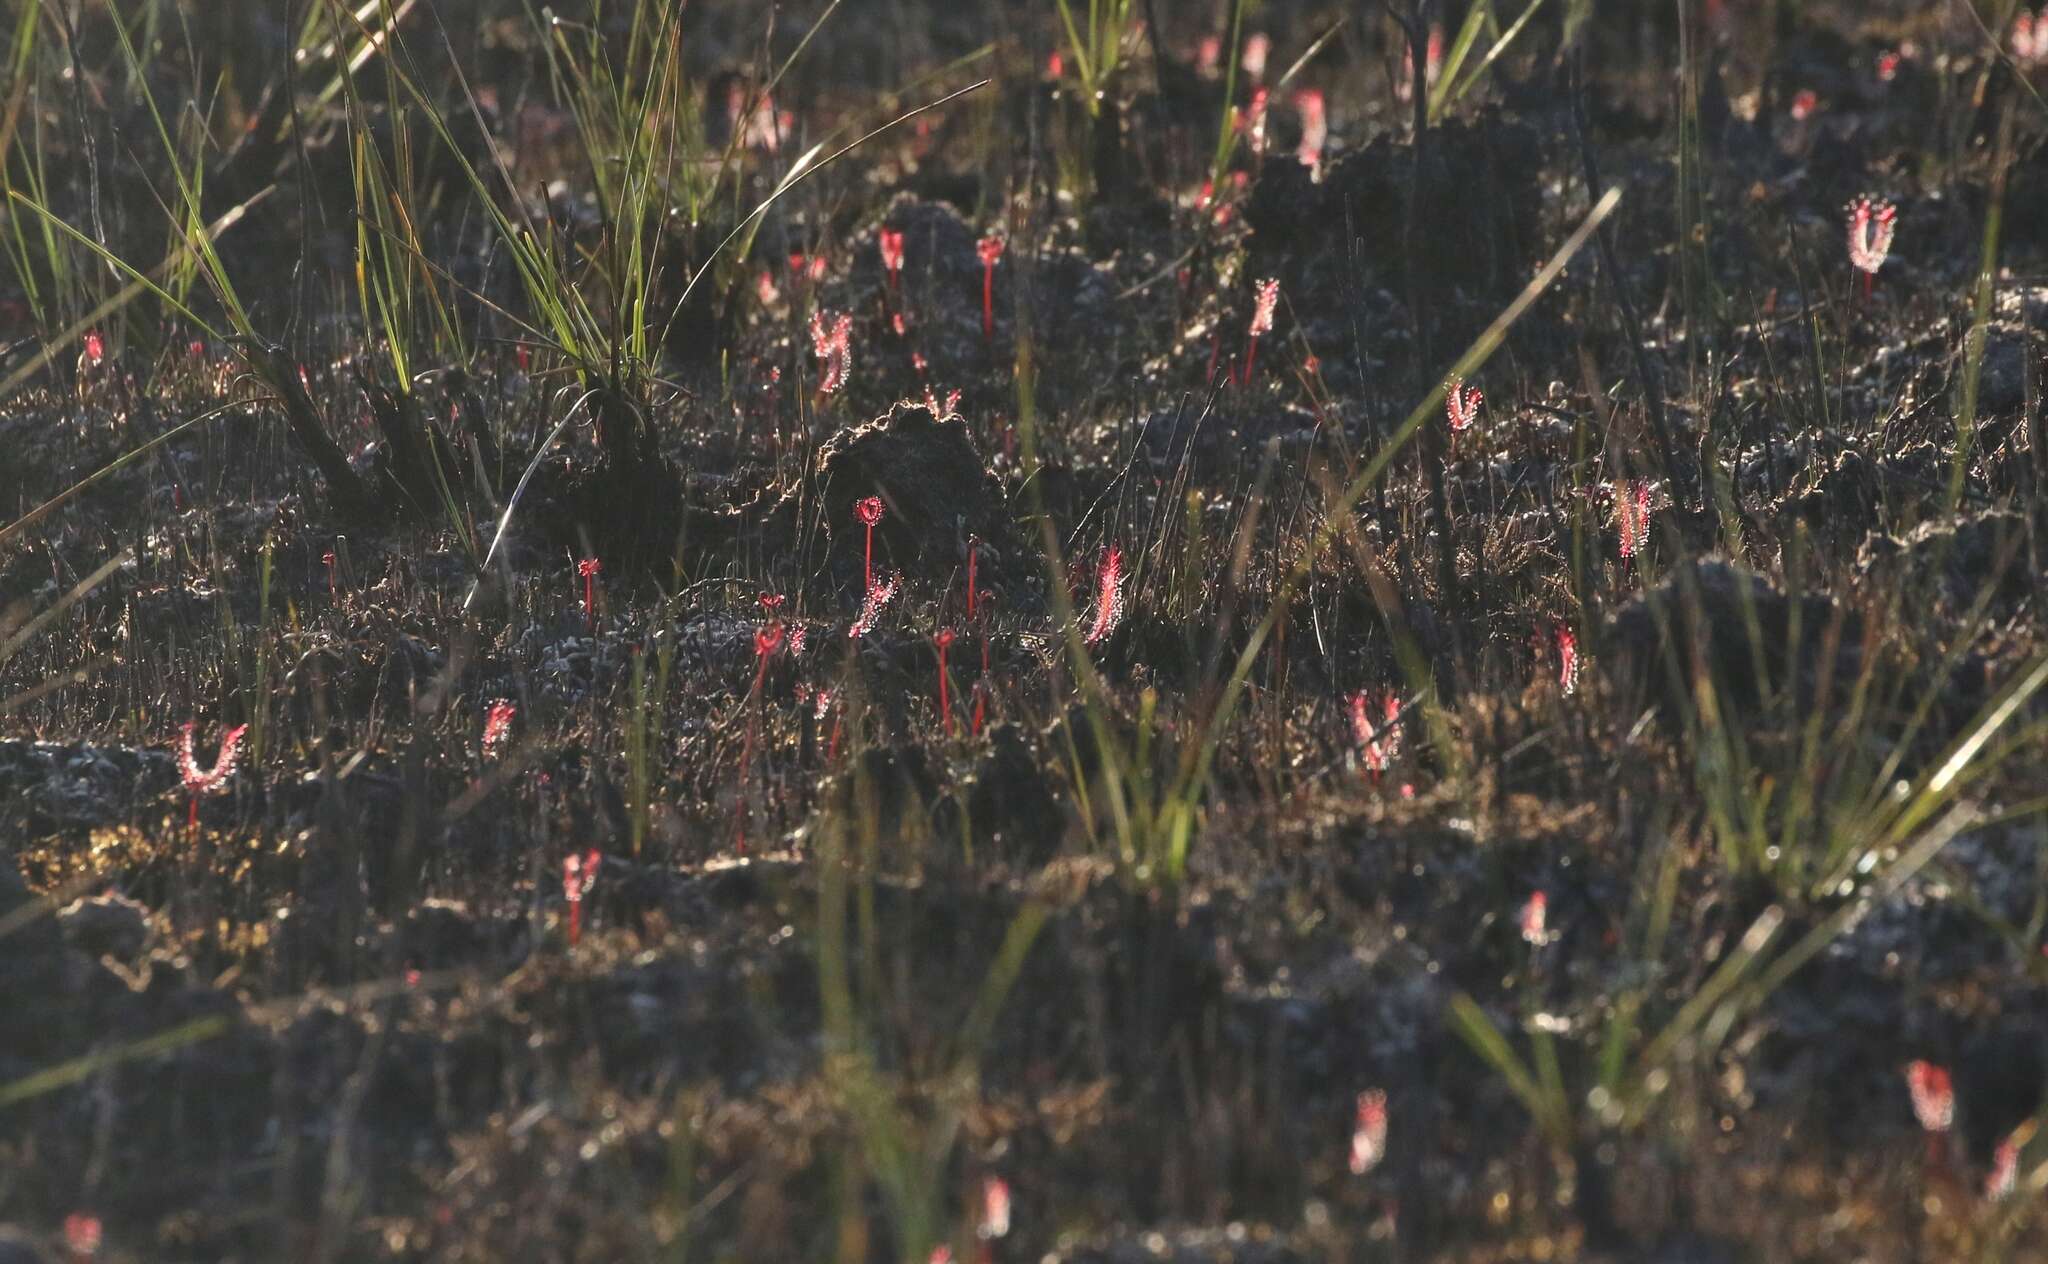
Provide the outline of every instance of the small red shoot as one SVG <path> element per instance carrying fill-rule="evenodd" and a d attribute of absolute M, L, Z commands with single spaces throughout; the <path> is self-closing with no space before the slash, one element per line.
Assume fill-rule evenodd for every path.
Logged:
<path fill-rule="evenodd" d="M 985 340 L 992 341 L 994 332 L 993 313 L 993 279 L 995 266 L 1004 253 L 1005 242 L 999 235 L 991 234 L 981 239 L 978 244 L 978 255 L 984 269 L 983 308 L 983 327 Z"/>
<path fill-rule="evenodd" d="M 1279 283 L 1277 278 L 1267 278 L 1256 283 L 1255 310 L 1248 329 L 1248 340 L 1245 364 L 1241 377 L 1241 383 L 1248 386 L 1251 382 L 1258 342 L 1262 336 L 1271 330 L 1278 293 Z"/>
<path fill-rule="evenodd" d="M 1994 1201 L 2001 1200 L 2010 1195 L 2016 1186 L 2017 1170 L 2021 1142 L 2020 1131 L 2016 1130 L 1997 1145 L 1994 1151 L 1991 1169 L 1985 1178 L 1984 1195 L 1986 1199 Z"/>
<path fill-rule="evenodd" d="M 67 1216 L 62 1224 L 65 1246 L 73 1264 L 80 1264 L 96 1256 L 102 1244 L 102 1224 L 97 1216 L 84 1212 L 74 1212 Z"/>
<path fill-rule="evenodd" d="M 602 857 L 594 848 L 580 855 L 573 852 L 563 858 L 563 891 L 569 906 L 569 940 L 571 948 L 578 946 L 581 934 L 583 902 L 594 882 Z"/>
<path fill-rule="evenodd" d="M 849 639 L 857 639 L 872 631 L 882 611 L 898 592 L 899 577 L 892 575 L 876 583 L 871 584 L 867 591 L 860 614 L 849 630 Z"/>
<path fill-rule="evenodd" d="M 1296 156 L 1300 163 L 1313 169 L 1319 166 L 1328 131 L 1324 93 L 1314 89 L 1303 89 L 1295 94 L 1294 102 L 1301 121 L 1302 134 Z"/>
<path fill-rule="evenodd" d="M 578 573 L 583 580 L 584 590 L 583 602 L 589 631 L 594 635 L 596 630 L 595 597 L 595 581 L 602 568 L 598 558 L 592 557 L 578 561 Z"/>
<path fill-rule="evenodd" d="M 1263 32 L 1256 32 L 1245 39 L 1240 63 L 1242 68 L 1250 78 L 1256 81 L 1264 77 L 1270 52 L 1271 38 Z"/>
<path fill-rule="evenodd" d="M 195 724 L 187 721 L 182 727 L 178 763 L 182 782 L 189 796 L 188 828 L 196 829 L 198 825 L 198 802 L 200 797 L 221 793 L 226 789 L 237 765 L 240 743 L 248 728 L 247 724 L 232 727 L 224 733 L 213 768 L 202 771 L 197 764 L 193 748 Z"/>
<path fill-rule="evenodd" d="M 1369 1089 L 1359 1094 L 1356 1100 L 1354 1127 L 1349 1156 L 1349 1170 L 1355 1175 L 1362 1176 L 1374 1169 L 1385 1157 L 1388 1133 L 1387 1096 L 1383 1089 Z"/>
<path fill-rule="evenodd" d="M 850 376 L 851 362 L 850 340 L 852 321 L 851 314 L 840 313 L 827 325 L 823 311 L 814 311 L 809 323 L 814 355 L 820 362 L 819 393 L 833 394 L 844 386 Z"/>
<path fill-rule="evenodd" d="M 866 589 L 873 591 L 875 584 L 872 562 L 872 544 L 874 529 L 883 518 L 885 510 L 884 501 L 878 496 L 870 496 L 855 502 L 856 515 L 866 528 L 866 538 L 864 568 L 864 580 Z"/>
<path fill-rule="evenodd" d="M 1870 299 L 1875 275 L 1887 258 L 1894 236 L 1897 214 L 1895 205 L 1883 199 L 1861 194 L 1848 206 L 1848 254 L 1852 266 L 1862 274 L 1864 299 Z"/>
<path fill-rule="evenodd" d="M 1614 519 L 1619 541 L 1619 556 L 1626 561 L 1639 555 L 1647 544 L 1650 527 L 1651 487 L 1647 479 L 1616 481 L 1611 487 L 1614 506 Z"/>
<path fill-rule="evenodd" d="M 1011 1198 L 1008 1183 L 1000 1177 L 985 1177 L 982 1186 L 982 1210 L 977 1229 L 977 1236 L 985 1241 L 1004 1237 L 1009 1233 L 1011 1221 Z"/>
<path fill-rule="evenodd" d="M 1350 699 L 1350 714 L 1354 737 L 1358 744 L 1366 767 L 1376 780 L 1398 758 L 1400 742 L 1400 721 L 1402 706 L 1400 698 L 1391 691 L 1384 695 L 1379 706 L 1380 720 L 1376 725 L 1372 717 L 1372 705 L 1368 691 L 1360 691 Z"/>
<path fill-rule="evenodd" d="M 497 756 L 508 737 L 517 711 L 516 705 L 507 700 L 499 699 L 492 702 L 488 708 L 482 739 L 482 750 L 485 758 L 490 759 Z"/>
<path fill-rule="evenodd" d="M 900 231 L 884 228 L 879 231 L 878 242 L 881 259 L 891 288 L 900 289 L 900 277 L 903 264 L 904 234 Z"/>
<path fill-rule="evenodd" d="M 1533 891 L 1521 911 L 1519 921 L 1520 933 L 1523 940 L 1534 948 L 1550 942 L 1551 936 L 1547 928 L 1547 896 L 1544 891 Z"/>
<path fill-rule="evenodd" d="M 1563 694 L 1568 696 L 1574 693 L 1579 679 L 1580 665 L 1575 633 L 1569 625 L 1559 621 L 1553 629 L 1559 658 L 1559 679 Z"/>
<path fill-rule="evenodd" d="M 1453 376 L 1446 383 L 1445 407 L 1454 443 L 1456 435 L 1468 429 L 1476 419 L 1483 400 L 1483 392 L 1477 388 L 1466 388 L 1461 378 Z"/>
<path fill-rule="evenodd" d="M 1122 590 L 1123 570 L 1121 549 L 1112 543 L 1102 553 L 1097 569 L 1095 610 L 1090 628 L 1084 642 L 1089 645 L 1098 644 L 1112 635 L 1124 616 L 1124 602 Z"/>
<path fill-rule="evenodd" d="M 1951 1075 L 1946 1068 L 1924 1060 L 1915 1060 L 1907 1066 L 1905 1073 L 1914 1114 L 1924 1130 L 1931 1133 L 1947 1132 L 1953 1123 L 1954 1099 Z"/>
<path fill-rule="evenodd" d="M 2015 62 L 2026 67 L 2048 61 L 2048 9 L 2037 15 L 2030 14 L 2023 5 L 2012 20 L 2011 37 L 2011 54 Z"/>

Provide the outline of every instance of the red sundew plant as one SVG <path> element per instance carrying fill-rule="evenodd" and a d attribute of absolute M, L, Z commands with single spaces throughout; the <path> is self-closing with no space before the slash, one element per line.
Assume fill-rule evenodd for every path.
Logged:
<path fill-rule="evenodd" d="M 1626 561 L 1639 555 L 1647 545 L 1650 527 L 1651 489 L 1648 480 L 1637 479 L 1614 482 L 1611 489 L 1614 505 L 1614 521 L 1617 532 L 1619 556 Z"/>
<path fill-rule="evenodd" d="M 181 779 L 189 798 L 188 829 L 196 829 L 198 825 L 198 804 L 200 797 L 220 793 L 225 790 L 237 766 L 240 744 L 249 726 L 245 724 L 234 726 L 224 733 L 213 767 L 209 770 L 200 770 L 193 751 L 195 724 L 187 721 L 182 727 L 178 763 Z"/>
<path fill-rule="evenodd" d="M 855 513 L 866 529 L 864 564 L 864 582 L 867 590 L 874 590 L 875 582 L 872 561 L 872 545 L 874 530 L 884 516 L 885 508 L 883 500 L 878 496 L 870 496 L 855 502 Z"/>
<path fill-rule="evenodd" d="M 1569 696 L 1575 692 L 1580 674 L 1580 658 L 1577 650 L 1575 633 L 1568 624 L 1560 622 L 1554 626 L 1554 634 L 1559 660 L 1559 680 L 1563 694 Z"/>
<path fill-rule="evenodd" d="M 1441 24 L 1432 23 L 1426 40 L 1425 59 L 1426 90 L 1434 88 L 1440 76 L 1444 53 L 1444 31 Z M 1413 91 L 1412 43 L 1404 47 L 1396 69 L 1395 92 L 1397 99 L 1404 103 L 1411 100 Z"/>
<path fill-rule="evenodd" d="M 953 1253 L 949 1244 L 941 1244 L 934 1247 L 928 1259 L 928 1264 L 953 1264 Z"/>
<path fill-rule="evenodd" d="M 1262 32 L 1256 32 L 1245 39 L 1240 66 L 1253 80 L 1263 79 L 1270 53 L 1271 41 L 1269 36 Z"/>
<path fill-rule="evenodd" d="M 1262 86 L 1255 89 L 1250 99 L 1246 113 L 1240 124 L 1246 135 L 1249 149 L 1255 155 L 1262 155 L 1265 149 L 1266 121 L 1270 90 Z"/>
<path fill-rule="evenodd" d="M 757 627 L 754 639 L 757 662 L 757 670 L 750 694 L 757 698 L 761 690 L 769 660 L 783 645 L 785 633 L 783 624 L 778 620 L 771 620 Z"/>
<path fill-rule="evenodd" d="M 569 942 L 571 949 L 579 946 L 582 927 L 582 910 L 584 901 L 594 882 L 602 857 L 596 849 L 590 849 L 580 855 L 572 852 L 563 858 L 563 891 L 569 907 Z"/>
<path fill-rule="evenodd" d="M 749 112 L 747 88 L 735 81 L 728 89 L 726 107 L 728 125 L 738 137 L 740 145 L 773 154 L 779 151 L 782 139 L 794 129 L 794 113 L 789 111 L 778 111 L 771 93 L 762 92 Z"/>
<path fill-rule="evenodd" d="M 485 758 L 490 759 L 496 758 L 508 737 L 517 712 L 516 705 L 507 700 L 497 699 L 488 706 L 482 738 L 482 751 Z"/>
<path fill-rule="evenodd" d="M 981 238 L 978 244 L 978 254 L 984 270 L 983 305 L 983 327 L 985 340 L 992 341 L 994 332 L 993 315 L 993 279 L 995 267 L 1005 251 L 1005 241 L 995 233 Z"/>
<path fill-rule="evenodd" d="M 1011 1198 L 1008 1183 L 1000 1177 L 985 1177 L 982 1186 L 982 1209 L 976 1235 L 984 1241 L 1005 1237 L 1011 1229 Z"/>
<path fill-rule="evenodd" d="M 1483 393 L 1478 387 L 1466 388 L 1461 378 L 1454 376 L 1447 380 L 1445 387 L 1445 405 L 1447 417 L 1453 437 L 1471 427 L 1476 419 L 1483 400 Z"/>
<path fill-rule="evenodd" d="M 2017 1166 L 2022 1139 L 2020 1134 L 2021 1130 L 2017 1130 L 1996 1145 L 1991 1165 L 1984 1182 L 1984 1198 L 1994 1201 L 2001 1200 L 2010 1195 L 2016 1186 Z"/>
<path fill-rule="evenodd" d="M 1122 554 L 1118 545 L 1110 544 L 1103 552 L 1097 568 L 1095 610 L 1090 628 L 1084 642 L 1089 645 L 1099 644 L 1114 632 L 1124 615 Z"/>
<path fill-rule="evenodd" d="M 62 1225 L 65 1247 L 71 1264 L 83 1264 L 97 1256 L 103 1240 L 102 1225 L 99 1217 L 85 1212 L 74 1212 L 66 1217 Z"/>
<path fill-rule="evenodd" d="M 924 405 L 936 420 L 947 420 L 958 416 L 958 405 L 963 393 L 959 388 L 949 390 L 943 402 L 928 384 L 925 391 Z"/>
<path fill-rule="evenodd" d="M 840 740 L 842 708 L 836 707 L 837 693 L 833 689 L 820 687 L 815 694 L 813 720 L 821 723 L 828 713 L 833 714 L 834 719 L 828 742 L 826 757 L 827 764 L 835 761 Z"/>
<path fill-rule="evenodd" d="M 97 330 L 90 330 L 83 336 L 83 359 L 86 367 L 97 367 L 106 359 L 106 345 L 103 335 Z"/>
<path fill-rule="evenodd" d="M 952 629 L 941 627 L 933 637 L 937 652 L 939 707 L 944 719 L 945 734 L 950 738 L 954 733 L 954 720 L 950 704 L 947 664 L 947 653 L 956 636 Z"/>
<path fill-rule="evenodd" d="M 2010 39 L 2010 54 L 2017 63 L 2030 66 L 2048 61 L 2048 8 L 2038 15 L 2030 14 L 2023 6 L 2013 18 Z"/>
<path fill-rule="evenodd" d="M 1319 167 L 1323 148 L 1327 140 L 1328 129 L 1325 99 L 1323 93 L 1314 89 L 1303 89 L 1295 94 L 1294 103 L 1301 122 L 1302 134 L 1296 155 L 1299 162 L 1313 169 Z"/>
<path fill-rule="evenodd" d="M 884 228 L 878 232 L 878 244 L 881 260 L 891 288 L 900 290 L 900 279 L 904 255 L 904 236 L 901 231 Z"/>
<path fill-rule="evenodd" d="M 784 628 L 780 621 L 772 618 L 757 628 L 754 637 L 757 666 L 747 699 L 747 721 L 739 769 L 738 781 L 741 806 L 736 832 L 735 849 L 745 852 L 746 785 L 752 759 L 759 740 L 761 694 L 770 659 L 781 648 L 784 638 Z"/>
<path fill-rule="evenodd" d="M 1242 384 L 1249 386 L 1251 381 L 1259 338 L 1271 331 L 1280 282 L 1275 278 L 1267 278 L 1256 283 L 1256 299 L 1254 313 L 1248 328 L 1248 339 L 1245 363 L 1241 378 Z"/>
<path fill-rule="evenodd" d="M 821 363 L 818 391 L 822 394 L 832 394 L 842 388 L 850 376 L 851 364 L 850 340 L 852 321 L 850 314 L 841 313 L 827 326 L 823 311 L 813 311 L 809 328 L 815 358 Z"/>
<path fill-rule="evenodd" d="M 793 277 L 814 282 L 822 280 L 826 272 L 827 260 L 823 254 L 807 255 L 801 252 L 792 252 L 789 257 L 789 266 Z"/>
<path fill-rule="evenodd" d="M 1862 274 L 1865 301 L 1871 296 L 1875 275 L 1886 259 L 1893 241 L 1897 213 L 1894 205 L 1884 199 L 1863 195 L 1849 203 L 1847 235 L 1848 253 L 1852 266 Z"/>
<path fill-rule="evenodd" d="M 1351 1141 L 1348 1166 L 1353 1175 L 1362 1176 L 1373 1170 L 1385 1157 L 1387 1151 L 1388 1117 L 1386 1092 L 1381 1089 L 1369 1089 L 1359 1094 L 1356 1100 L 1354 1127 Z"/>
<path fill-rule="evenodd" d="M 1810 89 L 1802 89 L 1795 94 L 1790 104 L 1789 111 L 1790 117 L 1796 122 L 1805 122 L 1814 115 L 1818 107 L 1818 98 L 1816 92 Z"/>
<path fill-rule="evenodd" d="M 1376 780 L 1399 757 L 1401 699 L 1390 691 L 1382 699 L 1379 706 L 1380 720 L 1376 725 L 1372 717 L 1373 707 L 1368 691 L 1360 691 L 1350 699 L 1350 717 L 1354 737 L 1360 748 L 1365 766 Z"/>
<path fill-rule="evenodd" d="M 596 630 L 596 617 L 594 600 L 596 576 L 601 572 L 601 563 L 597 557 L 580 560 L 577 564 L 578 574 L 582 578 L 584 587 L 583 604 L 586 615 L 587 626 L 593 635 Z"/>
<path fill-rule="evenodd" d="M 773 307 L 780 299 L 780 290 L 775 283 L 771 272 L 764 268 L 759 274 L 756 281 L 756 296 L 761 306 L 765 308 Z"/>
<path fill-rule="evenodd" d="M 897 594 L 899 586 L 899 578 L 892 574 L 878 583 L 871 583 L 867 591 L 860 614 L 849 630 L 849 639 L 857 639 L 872 631 L 882 611 Z"/>
<path fill-rule="evenodd" d="M 1532 892 L 1522 909 L 1519 918 L 1519 927 L 1521 938 L 1532 947 L 1540 947 L 1550 941 L 1550 934 L 1547 928 L 1547 896 L 1545 892 L 1539 890 Z"/>
<path fill-rule="evenodd" d="M 1914 1114 L 1924 1130 L 1931 1133 L 1946 1133 L 1953 1123 L 1954 1103 L 1951 1075 L 1946 1068 L 1924 1060 L 1916 1060 L 1907 1066 L 1905 1073 Z"/>

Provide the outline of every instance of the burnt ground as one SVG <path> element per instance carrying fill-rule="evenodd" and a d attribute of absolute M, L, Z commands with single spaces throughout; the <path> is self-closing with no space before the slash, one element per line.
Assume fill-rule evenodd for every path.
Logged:
<path fill-rule="evenodd" d="M 1386 10 L 1271 0 L 1244 18 L 1272 52 L 1232 81 L 1239 103 L 1314 50 L 1207 190 L 1227 84 L 1200 46 L 1230 36 L 1228 5 L 1159 6 L 1092 121 L 1053 5 L 848 2 L 777 83 L 774 138 L 734 133 L 726 103 L 794 51 L 821 6 L 689 5 L 680 59 L 705 152 L 729 151 L 721 194 L 627 232 L 600 195 L 619 149 L 580 137 L 560 63 L 518 5 L 426 0 L 399 19 L 404 61 L 451 122 L 445 140 L 370 67 L 357 106 L 269 6 L 120 3 L 148 54 L 131 73 L 104 3 L 10 33 L 24 76 L 0 149 L 11 186 L 144 268 L 161 259 L 178 190 L 142 90 L 204 132 L 205 218 L 255 198 L 219 249 L 257 337 L 237 336 L 205 279 L 94 311 L 122 280 L 16 199 L 0 287 L 0 750 L 0 1252 L 0 1260 L 915 1260 L 1065 1261 L 2045 1259 L 2048 928 L 2042 420 L 2048 296 L 2048 57 L 2019 57 L 2004 5 L 1728 5 L 1662 9 L 1596 18 L 1572 51 L 1550 5 L 1418 141 Z M 397 159 L 410 135 L 415 321 L 398 333 L 364 318 L 353 152 Z M 1473 372 L 1479 417 L 1454 437 L 1432 392 L 1612 187 L 1620 205 Z M 521 279 L 484 199 L 527 222 L 602 330 L 576 347 Z M 712 249 L 793 163 L 986 75 L 988 86 L 887 132 L 794 187 L 723 255 Z M 1845 203 L 1864 194 L 1896 204 L 1896 241 L 1867 293 L 1844 253 Z M 229 727 L 248 725 L 234 768 L 194 800 L 178 760 L 188 722 L 204 764 Z M 625 242 L 648 260 L 647 337 L 622 341 Z M 847 315 L 851 372 L 829 392 L 808 329 Z M 1307 89 L 1327 103 L 1320 165 L 1301 163 Z M 1280 283 L 1271 327 L 1244 368 L 1259 279 Z M 563 865 L 596 853 L 596 874 L 572 906 Z M 984 330 L 982 237 L 1003 238 Z M 599 47 L 626 58 L 630 27 L 613 4 Z M 999 1179 L 1014 1204 L 998 1236 L 981 1192 Z M 1108 615 L 1098 577 L 1112 548 L 1124 572 Z M 895 595 L 864 616 L 870 566 Z"/>

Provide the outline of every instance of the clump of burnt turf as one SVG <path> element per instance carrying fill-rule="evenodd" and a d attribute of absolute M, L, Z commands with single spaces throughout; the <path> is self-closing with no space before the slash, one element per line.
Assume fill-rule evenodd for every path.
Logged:
<path fill-rule="evenodd" d="M 1855 679 L 1863 647 L 1862 616 L 1819 592 L 1789 594 L 1762 575 L 1721 558 L 1683 562 L 1652 588 L 1621 606 L 1609 621 L 1608 636 L 1620 663 L 1616 675 L 1661 700 L 1674 720 L 1690 713 L 1695 673 L 1704 669 L 1726 701 L 1748 710 L 1762 709 L 1776 692 L 1793 685 L 1801 698 L 1811 699 L 1823 667 L 1821 659 L 1831 645 L 1838 660 L 1825 668 L 1841 686 Z"/>
<path fill-rule="evenodd" d="M 865 529 L 854 512 L 855 503 L 872 496 L 881 498 L 886 511 L 874 529 L 874 564 L 923 581 L 943 583 L 956 574 L 964 581 L 970 546 L 978 550 L 978 573 L 986 587 L 1012 589 L 1029 574 L 1024 546 L 1012 524 L 1002 483 L 988 470 L 959 415 L 936 415 L 928 405 L 905 401 L 871 421 L 843 428 L 819 448 L 808 485 L 786 489 L 776 510 L 788 513 L 807 500 L 823 542 L 826 582 L 833 591 L 855 600 L 865 591 Z"/>
<path fill-rule="evenodd" d="M 1345 270 L 1365 266 L 1373 283 L 1401 289 L 1412 263 L 1429 282 L 1438 317 L 1447 320 L 1438 336 L 1459 346 L 1527 283 L 1529 266 L 1544 240 L 1541 219 L 1545 148 L 1532 126 L 1489 111 L 1470 121 L 1456 121 L 1431 129 L 1421 183 L 1416 188 L 1414 147 L 1407 139 L 1381 135 L 1364 148 L 1331 161 L 1319 183 L 1302 163 L 1279 157 L 1264 163 L 1243 213 L 1251 235 L 1250 276 L 1277 273 L 1297 310 L 1344 310 L 1346 289 L 1357 281 Z M 1406 231 L 1412 194 L 1427 227 L 1409 246 Z M 1451 312 L 1468 303 L 1487 312 L 1449 320 Z"/>

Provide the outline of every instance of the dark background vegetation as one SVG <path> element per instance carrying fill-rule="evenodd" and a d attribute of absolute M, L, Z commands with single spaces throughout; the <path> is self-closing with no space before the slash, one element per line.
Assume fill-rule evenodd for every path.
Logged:
<path fill-rule="evenodd" d="M 2044 1259 L 2042 1085 L 2048 1025 L 2042 323 L 2048 316 L 2048 25 L 2014 2 L 1302 0 L 720 2 L 22 0 L 0 24 L 0 1260 L 1323 1260 Z M 1896 206 L 1896 242 L 1870 281 L 1850 266 L 1848 205 L 1863 196 Z M 850 379 L 825 392 L 810 330 L 849 317 Z M 200 766 L 242 725 L 234 766 L 210 783 L 179 766 L 186 725 Z M 1484 391 L 1476 422 L 1453 434 L 1443 405 L 1453 378 Z M 1263 279 L 1279 282 L 1271 330 L 1250 329 Z"/>

